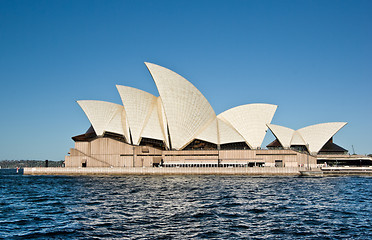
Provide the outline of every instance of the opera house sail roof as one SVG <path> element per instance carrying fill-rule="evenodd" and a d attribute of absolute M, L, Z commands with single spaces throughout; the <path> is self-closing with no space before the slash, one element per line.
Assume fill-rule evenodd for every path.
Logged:
<path fill-rule="evenodd" d="M 178 74 L 164 67 L 151 63 L 145 62 L 158 90 L 159 97 L 138 89 L 120 85 L 116 86 L 121 98 L 123 105 L 103 101 L 83 100 L 78 102 L 88 118 L 97 136 L 103 136 L 107 134 L 115 134 L 122 137 L 128 144 L 139 145 L 145 139 L 161 142 L 166 149 L 183 150 L 195 141 L 203 141 L 214 146 L 218 149 L 222 146 L 232 144 L 240 144 L 248 149 L 260 149 L 266 133 L 269 128 L 280 143 L 283 148 L 289 148 L 294 145 L 302 145 L 307 147 L 310 153 L 316 153 L 347 123 L 325 123 L 306 127 L 298 130 L 294 130 L 271 123 L 277 108 L 276 105 L 260 103 L 242 105 L 229 109 L 218 115 L 214 111 L 208 101 L 194 85 Z"/>
<path fill-rule="evenodd" d="M 284 148 L 289 148 L 292 146 L 305 146 L 309 152 L 313 154 L 317 154 L 328 141 L 343 127 L 348 123 L 345 122 L 332 122 L 328 123 L 325 123 L 308 126 L 297 130 L 295 130 L 281 126 L 272 124 L 266 124 L 275 136 L 282 146 Z"/>

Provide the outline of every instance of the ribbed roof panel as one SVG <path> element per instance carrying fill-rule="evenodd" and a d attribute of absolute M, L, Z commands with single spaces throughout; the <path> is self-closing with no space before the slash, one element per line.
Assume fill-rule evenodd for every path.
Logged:
<path fill-rule="evenodd" d="M 126 140 L 129 141 L 131 140 L 127 137 L 129 136 L 125 130 L 125 115 L 124 108 L 125 107 L 121 106 L 121 110 L 116 112 L 116 113 L 107 125 L 105 129 L 105 131 L 121 134 L 121 135 L 125 136 Z"/>
<path fill-rule="evenodd" d="M 329 123 L 324 123 L 313 125 L 297 130 L 301 135 L 309 147 L 309 152 L 312 153 L 318 153 L 320 150 L 328 141 L 331 138 L 343 127 L 348 123 L 344 122 L 331 122 Z"/>
<path fill-rule="evenodd" d="M 217 144 L 219 144 L 218 137 L 217 118 L 216 118 L 208 124 L 205 129 L 204 129 L 194 138 L 198 139 L 212 143 Z"/>
<path fill-rule="evenodd" d="M 129 125 L 130 131 L 132 136 L 133 144 L 138 145 L 140 142 L 141 133 L 143 129 L 146 122 L 150 116 L 153 105 L 156 101 L 156 97 L 151 94 L 141 90 L 134 88 L 125 86 L 117 85 L 117 88 L 122 100 L 126 114 L 126 117 Z"/>
<path fill-rule="evenodd" d="M 252 149 L 256 149 L 260 147 L 265 136 L 267 128 L 266 124 L 270 123 L 278 106 L 270 104 L 248 104 L 246 105 L 242 105 L 228 110 L 218 115 L 222 119 L 231 124 L 244 138 L 247 143 Z"/>
<path fill-rule="evenodd" d="M 158 105 L 157 101 L 154 101 L 151 109 L 151 113 L 149 118 L 141 134 L 141 138 L 144 137 L 148 138 L 162 140 L 164 143 L 165 141 L 165 135 L 162 129 L 158 111 Z"/>
<path fill-rule="evenodd" d="M 170 147 L 168 135 L 168 125 L 164 109 L 160 95 L 157 99 L 157 104 L 159 116 L 160 125 L 161 125 L 163 133 L 164 133 L 164 138 L 167 148 L 170 149 Z"/>
<path fill-rule="evenodd" d="M 307 144 L 301 135 L 298 131 L 294 131 L 292 137 L 291 141 L 291 145 L 307 145 Z"/>
<path fill-rule="evenodd" d="M 123 106 L 116 104 L 104 101 L 86 100 L 77 101 L 77 102 L 83 110 L 91 123 L 95 131 L 98 136 L 103 135 L 107 128 L 116 133 L 124 135 L 123 128 L 122 124 L 118 119 L 122 116 L 121 114 L 123 110 Z"/>
<path fill-rule="evenodd" d="M 218 118 L 216 119 L 218 119 L 219 143 L 222 144 L 240 142 L 245 142 L 245 139 L 229 124 Z"/>
<path fill-rule="evenodd" d="M 289 148 L 291 144 L 291 141 L 294 130 L 289 128 L 277 125 L 271 124 L 267 124 L 268 127 L 279 141 L 283 148 Z"/>
<path fill-rule="evenodd" d="M 162 100 L 171 138 L 171 144 L 174 149 L 182 149 L 188 142 L 192 140 L 199 131 L 207 124 L 216 117 L 214 111 L 206 99 L 197 88 L 184 78 L 176 73 L 163 67 L 150 63 L 145 63 L 151 74 L 155 82 Z"/>

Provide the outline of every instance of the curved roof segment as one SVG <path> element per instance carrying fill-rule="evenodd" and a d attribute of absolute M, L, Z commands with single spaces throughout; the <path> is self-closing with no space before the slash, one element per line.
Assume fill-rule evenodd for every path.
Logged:
<path fill-rule="evenodd" d="M 308 145 L 309 149 L 308 149 L 310 153 L 318 153 L 321 149 L 331 137 L 332 137 L 343 127 L 348 123 L 345 122 L 332 122 L 328 123 L 324 123 L 313 125 L 296 130 L 300 133 L 304 140 Z"/>
<path fill-rule="evenodd" d="M 144 137 L 149 138 L 165 141 L 166 137 L 162 127 L 161 126 L 161 121 L 159 116 L 158 107 L 158 102 L 159 98 L 156 98 L 156 99 L 153 103 L 150 111 L 151 113 L 141 134 L 141 138 Z"/>
<path fill-rule="evenodd" d="M 219 144 L 218 133 L 217 118 L 214 119 L 214 120 L 207 125 L 205 127 L 195 138 L 198 139 L 212 143 L 217 144 Z"/>
<path fill-rule="evenodd" d="M 239 133 L 245 140 L 248 145 L 251 149 L 256 149 L 260 147 L 265 136 L 267 128 L 266 124 L 270 123 L 274 115 L 278 105 L 266 104 L 248 104 L 246 105 L 242 105 L 228 110 L 218 115 L 218 117 L 227 122 L 231 124 Z"/>
<path fill-rule="evenodd" d="M 134 88 L 125 86 L 117 85 L 117 89 L 119 93 L 123 103 L 133 142 L 133 144 L 138 145 L 141 139 L 141 133 L 144 127 L 146 122 L 149 118 L 151 114 L 153 108 L 156 103 L 157 98 L 151 94 L 141 90 Z"/>
<path fill-rule="evenodd" d="M 99 136 L 103 135 L 105 131 L 109 131 L 120 134 L 125 136 L 124 125 L 123 127 L 123 122 L 125 122 L 123 110 L 123 106 L 116 104 L 108 102 L 91 100 L 82 100 L 77 102 L 83 110 L 91 123 L 97 135 Z"/>
<path fill-rule="evenodd" d="M 293 134 L 291 141 L 291 145 L 307 145 L 303 138 L 298 131 L 294 131 Z"/>
<path fill-rule="evenodd" d="M 245 140 L 230 124 L 225 122 L 219 118 L 217 118 L 218 120 L 218 130 L 219 140 L 219 144 L 223 144 L 241 142 L 245 142 Z"/>
<path fill-rule="evenodd" d="M 271 124 L 267 124 L 267 125 L 274 135 L 276 137 L 283 147 L 284 148 L 288 148 L 291 146 L 291 142 L 294 131 L 294 130 L 289 128 L 277 125 Z"/>
<path fill-rule="evenodd" d="M 217 118 L 210 123 L 202 132 L 194 138 L 221 145 L 223 144 L 241 142 L 245 142 L 245 139 L 229 124 L 217 117 Z"/>
<path fill-rule="evenodd" d="M 178 74 L 166 68 L 150 63 L 145 63 L 153 78 L 160 94 L 165 112 L 171 138 L 172 147 L 176 149 L 181 149 L 186 146 L 188 142 L 192 141 L 197 136 L 194 136 L 216 117 L 215 112 L 207 100 L 195 86 Z"/>
<path fill-rule="evenodd" d="M 348 123 L 344 122 L 331 122 L 329 123 L 324 123 L 308 126 L 295 131 L 295 130 L 284 127 L 278 125 L 268 124 L 269 128 L 284 148 L 287 148 L 294 145 L 302 145 L 307 147 L 309 152 L 313 154 L 317 154 L 328 141 L 343 127 Z"/>
<path fill-rule="evenodd" d="M 164 141 L 168 149 L 170 149 L 170 146 L 168 132 L 168 125 L 166 117 L 164 108 L 162 102 L 160 95 L 157 100 L 157 106 L 159 117 L 160 124 L 164 137 Z"/>

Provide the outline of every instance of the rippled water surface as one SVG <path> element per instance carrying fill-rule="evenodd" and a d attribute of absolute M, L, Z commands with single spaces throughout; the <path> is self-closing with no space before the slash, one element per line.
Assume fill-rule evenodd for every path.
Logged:
<path fill-rule="evenodd" d="M 319 178 L 281 177 L 213 176 L 86 176 L 77 177 L 43 176 L 0 175 L 0 238 L 9 239 L 136 239 L 343 239 L 372 239 L 372 177 L 341 177 Z"/>

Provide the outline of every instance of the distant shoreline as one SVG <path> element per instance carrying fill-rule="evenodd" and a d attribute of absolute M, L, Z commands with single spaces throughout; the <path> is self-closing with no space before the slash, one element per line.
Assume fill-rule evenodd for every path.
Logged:
<path fill-rule="evenodd" d="M 62 167 L 64 162 L 63 160 L 56 160 L 58 161 L 52 160 L 0 160 L 0 168 L 3 169 L 16 169 L 18 166 L 18 168 L 37 167 L 45 167 L 47 163 L 48 165 L 48 167 Z"/>

